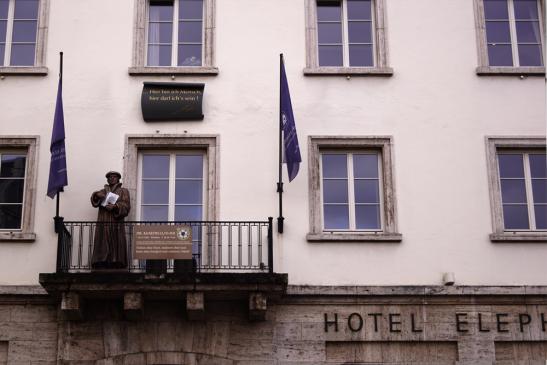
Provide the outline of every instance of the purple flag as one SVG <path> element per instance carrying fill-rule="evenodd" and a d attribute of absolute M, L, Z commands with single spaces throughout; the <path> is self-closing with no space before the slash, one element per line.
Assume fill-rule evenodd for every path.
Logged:
<path fill-rule="evenodd" d="M 280 99 L 280 107 L 282 126 L 283 131 L 284 161 L 287 165 L 289 181 L 292 181 L 298 173 L 301 160 L 299 145 L 297 135 L 288 84 L 285 72 L 283 59 L 281 56 Z"/>
<path fill-rule="evenodd" d="M 62 99 L 62 81 L 60 78 L 59 83 L 55 111 L 50 151 L 51 155 L 50 169 L 47 194 L 52 200 L 58 192 L 63 191 L 63 187 L 68 185 L 67 178 L 65 143 L 64 118 Z"/>

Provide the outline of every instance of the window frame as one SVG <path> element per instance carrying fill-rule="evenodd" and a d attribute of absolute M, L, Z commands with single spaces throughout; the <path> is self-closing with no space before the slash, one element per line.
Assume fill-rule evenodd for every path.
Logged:
<path fill-rule="evenodd" d="M 546 138 L 538 136 L 522 136 L 510 137 L 486 136 L 487 162 L 492 224 L 493 232 L 488 236 L 492 242 L 547 242 L 547 230 L 520 230 L 516 229 L 510 230 L 506 230 L 504 224 L 500 177 L 497 155 L 499 150 L 508 151 L 513 151 L 516 153 L 523 153 L 540 150 L 546 152 Z M 526 185 L 530 183 L 530 180 L 525 180 Z M 529 204 L 529 198 L 526 203 Z M 527 187 L 527 194 L 529 193 Z M 530 213 L 529 205 L 528 209 Z"/>
<path fill-rule="evenodd" d="M 0 149 L 12 151 L 15 150 L 21 151 L 25 150 L 27 158 L 25 170 L 25 178 L 23 200 L 22 220 L 20 229 L 0 229 L 0 242 L 32 242 L 36 240 L 36 235 L 33 231 L 34 227 L 34 215 L 35 205 L 36 185 L 38 166 L 37 152 L 39 147 L 39 136 L 2 136 L 0 139 Z"/>
<path fill-rule="evenodd" d="M 545 44 L 546 40 L 544 35 L 545 31 L 545 0 L 538 0 L 539 8 L 539 19 L 541 31 L 540 34 L 542 45 L 543 66 L 489 66 L 488 48 L 486 34 L 486 24 L 484 6 L 484 0 L 474 0 L 476 37 L 478 60 L 478 66 L 475 73 L 480 76 L 497 75 L 504 76 L 520 76 L 524 75 L 529 76 L 545 76 L 545 70 L 546 59 L 545 50 Z M 511 44 L 513 57 L 513 62 L 518 61 L 518 52 L 515 52 L 515 47 L 519 47 L 515 42 L 514 25 L 515 19 L 511 17 L 512 10 L 509 14 L 510 29 L 512 40 Z"/>
<path fill-rule="evenodd" d="M 308 136 L 309 188 L 309 232 L 306 237 L 309 242 L 329 242 L 344 241 L 367 242 L 398 242 L 402 241 L 402 236 L 398 231 L 396 207 L 396 196 L 394 176 L 393 136 Z M 323 220 L 322 189 L 321 156 L 324 151 L 355 152 L 379 151 L 379 169 L 381 173 L 379 180 L 382 209 L 381 210 L 381 230 L 349 230 L 337 231 L 324 229 Z"/>
<path fill-rule="evenodd" d="M 218 180 L 219 176 L 218 172 L 219 166 L 219 146 L 220 144 L 218 135 L 176 135 L 172 134 L 168 135 L 126 135 L 125 140 L 124 177 L 123 184 L 129 190 L 132 201 L 132 205 L 139 208 L 131 211 L 128 218 L 130 220 L 135 220 L 140 216 L 140 192 L 138 188 L 140 184 L 139 156 L 142 152 L 155 151 L 153 152 L 164 151 L 164 153 L 172 152 L 176 150 L 185 151 L 203 151 L 207 169 L 204 173 L 204 192 L 205 199 L 203 208 L 205 213 L 204 220 L 209 221 L 218 221 L 218 216 L 219 184 Z"/>
<path fill-rule="evenodd" d="M 216 0 L 203 0 L 204 8 L 203 12 L 202 57 L 202 66 L 146 66 L 147 50 L 148 45 L 147 40 L 148 15 L 150 0 L 135 0 L 134 19 L 132 64 L 128 71 L 129 75 L 208 75 L 213 76 L 219 73 L 218 68 L 214 66 L 215 61 L 214 56 L 215 28 L 216 30 L 215 18 Z"/>
<path fill-rule="evenodd" d="M 374 66 L 366 67 L 338 66 L 333 67 L 329 66 L 319 66 L 318 45 L 317 7 L 316 5 L 318 0 L 306 0 L 305 4 L 306 16 L 306 67 L 303 71 L 304 75 L 310 76 L 333 75 L 340 75 L 347 76 L 351 75 L 362 76 L 389 76 L 393 75 L 393 69 L 389 66 L 388 55 L 387 26 L 385 16 L 385 0 L 373 0 L 372 6 L 373 8 L 372 16 L 373 24 L 373 46 Z M 347 60 L 347 56 L 349 44 L 344 36 L 347 32 L 347 16 L 343 16 L 343 22 L 342 26 L 346 31 L 343 31 L 343 45 L 344 59 Z M 342 3 L 342 12 L 345 12 L 347 0 L 340 0 Z"/>
<path fill-rule="evenodd" d="M 48 74 L 48 69 L 45 65 L 46 59 L 46 45 L 48 29 L 49 15 L 49 0 L 39 0 L 37 22 L 36 40 L 34 65 L 30 66 L 13 66 L 0 64 L 0 75 L 27 75 L 44 76 Z M 11 44 L 12 40 L 7 38 L 12 36 L 14 0 L 9 0 L 9 7 L 12 11 L 8 18 L 8 25 L 6 31 L 6 54 L 11 50 L 7 45 Z M 9 27 L 10 23 L 10 16 L 11 14 L 11 28 Z M 7 61 L 4 58 L 4 63 Z"/>

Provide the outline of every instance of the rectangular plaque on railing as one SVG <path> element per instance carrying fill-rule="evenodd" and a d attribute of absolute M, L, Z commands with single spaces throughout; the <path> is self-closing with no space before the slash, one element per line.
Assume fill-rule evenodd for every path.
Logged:
<path fill-rule="evenodd" d="M 191 83 L 146 82 L 144 84 L 141 99 L 141 104 L 143 119 L 148 122 L 153 121 L 202 120 L 204 117 L 202 111 L 202 103 L 205 84 Z"/>
<path fill-rule="evenodd" d="M 139 225 L 134 227 L 133 238 L 134 236 L 133 255 L 133 259 L 181 259 L 185 260 L 192 259 L 192 228 L 187 225 Z"/>

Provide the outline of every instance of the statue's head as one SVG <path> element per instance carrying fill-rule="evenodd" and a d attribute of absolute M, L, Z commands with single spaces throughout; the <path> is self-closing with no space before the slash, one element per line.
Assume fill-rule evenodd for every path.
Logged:
<path fill-rule="evenodd" d="M 110 185 L 114 185 L 118 183 L 121 178 L 121 174 L 119 172 L 115 171 L 111 171 L 107 172 L 105 176 L 106 176 L 108 184 Z"/>

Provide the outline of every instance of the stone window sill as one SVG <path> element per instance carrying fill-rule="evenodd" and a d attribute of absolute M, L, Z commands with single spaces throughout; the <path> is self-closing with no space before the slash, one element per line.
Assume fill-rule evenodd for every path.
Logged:
<path fill-rule="evenodd" d="M 0 67 L 0 75 L 4 76 L 5 75 L 13 75 L 34 76 L 46 76 L 48 73 L 48 67 L 21 66 L 17 67 L 13 66 L 11 67 Z"/>
<path fill-rule="evenodd" d="M 525 243 L 528 242 L 532 243 L 533 242 L 541 243 L 539 242 L 547 243 L 547 230 L 542 232 L 512 232 L 494 233 L 490 234 L 490 239 L 492 242 L 507 243 L 514 242 L 516 243 L 521 242 Z"/>
<path fill-rule="evenodd" d="M 402 234 L 398 233 L 370 232 L 341 232 L 329 233 L 324 232 L 320 233 L 308 233 L 306 237 L 308 242 L 378 242 L 402 242 Z"/>
<path fill-rule="evenodd" d="M 393 69 L 390 67 L 380 67 L 376 68 L 360 67 L 319 67 L 315 68 L 305 68 L 302 73 L 306 76 L 386 76 L 388 77 L 393 75 Z"/>
<path fill-rule="evenodd" d="M 219 71 L 218 67 L 150 67 L 139 66 L 135 67 L 130 67 L 128 70 L 129 75 L 135 76 L 142 75 L 198 75 L 213 76 L 218 75 Z"/>
<path fill-rule="evenodd" d="M 503 67 L 485 66 L 481 66 L 476 68 L 477 75 L 482 76 L 545 76 L 545 67 Z"/>
<path fill-rule="evenodd" d="M 36 239 L 36 234 L 34 233 L 16 232 L 9 231 L 11 232 L 0 232 L 0 242 L 34 242 Z"/>

